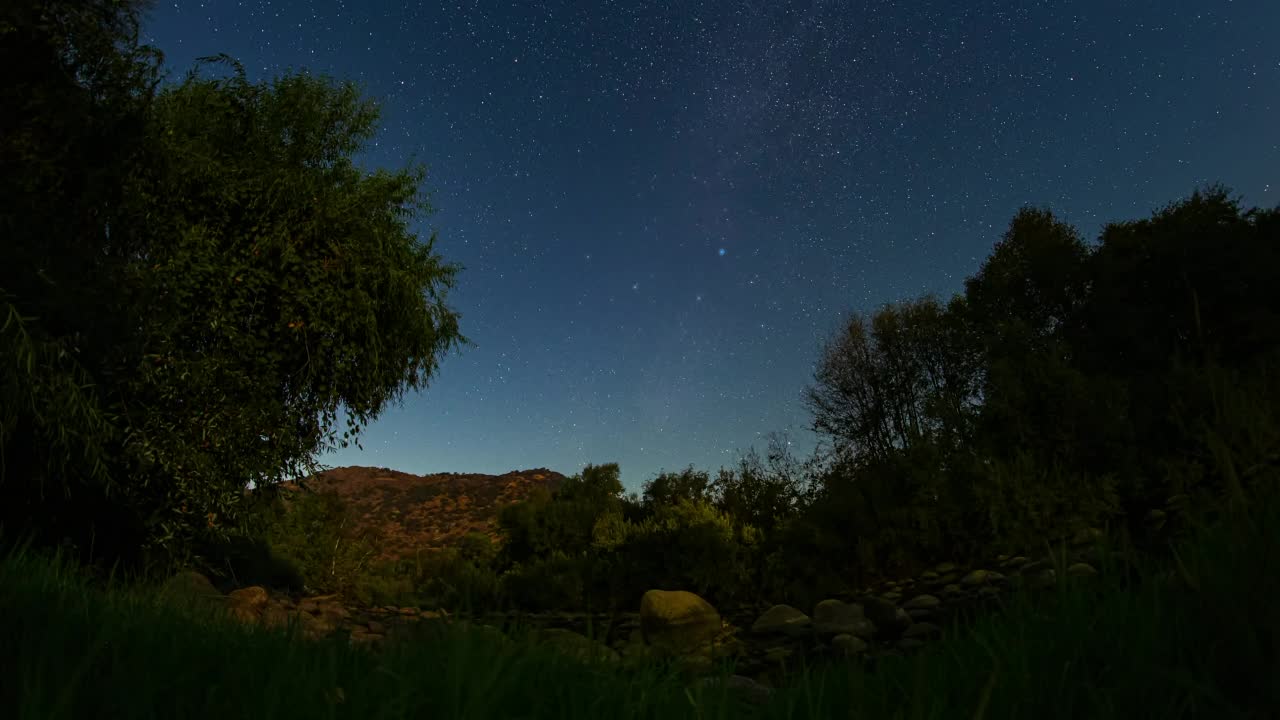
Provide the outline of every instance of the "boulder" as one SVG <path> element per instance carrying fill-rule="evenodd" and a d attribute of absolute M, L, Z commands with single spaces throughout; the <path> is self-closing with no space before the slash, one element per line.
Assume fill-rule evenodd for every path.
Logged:
<path fill-rule="evenodd" d="M 207 576 L 195 571 L 183 571 L 174 575 L 164 582 L 159 589 L 157 597 L 160 601 L 175 607 L 204 609 L 225 606 L 227 597 L 216 588 Z"/>
<path fill-rule="evenodd" d="M 676 652 L 692 650 L 711 641 L 719 635 L 723 627 L 719 613 L 706 600 L 691 592 L 658 590 L 654 589 L 646 592 L 642 597 L 640 607 L 640 628 L 646 645 L 661 647 Z"/>
<path fill-rule="evenodd" d="M 755 620 L 751 628 L 752 634 L 779 634 L 791 636 L 798 636 L 810 634 L 813 623 L 811 618 L 799 610 L 789 605 L 779 604 L 772 607 Z"/>
<path fill-rule="evenodd" d="M 260 618 L 270 599 L 266 590 L 260 586 L 251 586 L 235 590 L 227 595 L 228 607 L 234 616 L 245 621 L 251 621 Z"/>
<path fill-rule="evenodd" d="M 552 648 L 562 654 L 584 661 L 604 661 L 611 662 L 620 660 L 621 656 L 617 651 L 599 642 L 571 630 L 560 628 L 545 628 L 529 632 L 529 638 L 539 645 Z"/>
<path fill-rule="evenodd" d="M 866 616 L 881 634 L 896 636 L 913 622 L 908 614 L 889 600 L 873 596 L 865 600 L 863 604 L 864 612 Z"/>
<path fill-rule="evenodd" d="M 840 657 L 848 658 L 859 655 L 867 650 L 868 646 L 867 642 L 860 637 L 850 634 L 841 634 L 831 638 L 830 645 L 833 653 Z"/>
<path fill-rule="evenodd" d="M 874 624 L 868 620 L 861 605 L 854 603 L 846 603 L 836 599 L 824 599 L 815 606 L 813 618 L 814 631 L 820 635 L 831 635 L 850 634 L 864 638 L 874 636 L 876 629 Z"/>

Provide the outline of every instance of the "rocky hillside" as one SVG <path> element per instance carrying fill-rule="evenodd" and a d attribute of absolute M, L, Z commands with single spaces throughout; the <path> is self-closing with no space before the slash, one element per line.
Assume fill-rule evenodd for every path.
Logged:
<path fill-rule="evenodd" d="M 444 473 L 418 476 L 385 468 L 351 466 L 332 469 L 304 479 L 306 487 L 318 492 L 334 492 L 343 499 L 356 518 L 358 531 L 372 531 L 381 534 L 380 559 L 411 557 L 418 550 L 447 548 L 471 531 L 484 533 L 497 543 L 497 516 L 501 507 L 526 499 L 536 487 L 544 487 L 554 493 L 565 479 L 564 475 L 543 468 L 510 472 L 502 475 Z M 296 481 L 282 484 L 283 489 L 294 491 L 299 489 Z"/>

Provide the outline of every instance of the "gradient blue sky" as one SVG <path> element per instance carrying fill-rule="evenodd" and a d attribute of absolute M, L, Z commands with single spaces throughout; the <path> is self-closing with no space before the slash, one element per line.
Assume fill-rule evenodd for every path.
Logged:
<path fill-rule="evenodd" d="M 495 473 L 543 466 L 571 475 L 588 463 L 618 462 L 629 490 L 663 470 L 728 468 L 750 447 L 764 450 L 768 432 L 785 432 L 803 459 L 817 442 L 801 399 L 822 347 L 848 313 L 927 293 L 949 298 L 977 269 L 1020 206 L 1048 206 L 1093 240 L 1105 222 L 1139 218 L 1209 182 L 1224 182 L 1252 206 L 1280 205 L 1280 2 L 1265 0 L 846 2 L 455 2 L 180 2 L 158 3 L 144 22 L 142 38 L 165 52 L 172 79 L 179 80 L 199 56 L 225 52 L 243 62 L 253 82 L 296 68 L 358 82 L 383 107 L 383 129 L 358 161 L 370 168 L 425 162 L 435 213 L 414 227 L 423 239 L 435 228 L 439 254 L 466 267 L 449 302 L 475 346 L 447 356 L 429 388 L 385 412 L 363 435 L 363 446 L 320 457 L 325 464 L 388 466 L 401 471 Z"/>

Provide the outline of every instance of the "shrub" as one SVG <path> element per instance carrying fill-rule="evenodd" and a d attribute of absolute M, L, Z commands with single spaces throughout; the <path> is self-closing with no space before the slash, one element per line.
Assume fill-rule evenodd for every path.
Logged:
<path fill-rule="evenodd" d="M 583 608 L 586 603 L 584 576 L 584 558 L 571 556 L 560 550 L 554 550 L 547 555 L 532 558 L 516 565 L 501 576 L 501 587 L 504 594 L 515 606 L 532 611 L 548 611 Z"/>
<path fill-rule="evenodd" d="M 491 564 L 492 547 L 480 545 L 477 537 L 488 541 L 487 537 L 477 533 L 464 539 L 462 547 L 431 551 L 419 554 L 413 561 L 411 571 L 415 592 L 421 606 L 429 608 L 468 609 L 495 608 L 503 599 L 501 583 Z"/>
<path fill-rule="evenodd" d="M 614 546 L 614 568 L 632 580 L 631 587 L 688 589 L 712 599 L 723 600 L 741 597 L 755 575 L 752 566 L 753 554 L 762 537 L 754 526 L 736 524 L 732 517 L 715 509 L 709 502 L 683 499 L 674 504 L 659 506 L 654 515 L 638 524 L 627 527 L 625 540 Z"/>
<path fill-rule="evenodd" d="M 301 576 L 308 592 L 326 592 L 355 593 L 357 584 L 370 572 L 380 538 L 374 533 L 355 533 L 349 509 L 335 493 L 315 493 L 305 490 L 294 494 L 286 505 L 275 508 L 263 522 L 263 538 L 277 554 L 294 564 Z"/>

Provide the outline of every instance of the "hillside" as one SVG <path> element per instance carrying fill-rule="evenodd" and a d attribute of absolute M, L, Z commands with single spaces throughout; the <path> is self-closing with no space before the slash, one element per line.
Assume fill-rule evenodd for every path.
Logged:
<path fill-rule="evenodd" d="M 515 471 L 500 475 L 444 473 L 419 476 L 384 468 L 352 466 L 332 469 L 304 479 L 307 487 L 318 492 L 334 492 L 346 503 L 356 518 L 357 530 L 381 533 L 380 560 L 412 557 L 415 551 L 448 547 L 469 532 L 482 532 L 497 542 L 497 517 L 499 508 L 527 499 L 535 488 L 544 487 L 553 492 L 558 489 L 565 478 L 562 474 L 543 468 Z M 292 481 L 281 484 L 284 490 L 298 491 L 298 483 Z"/>

